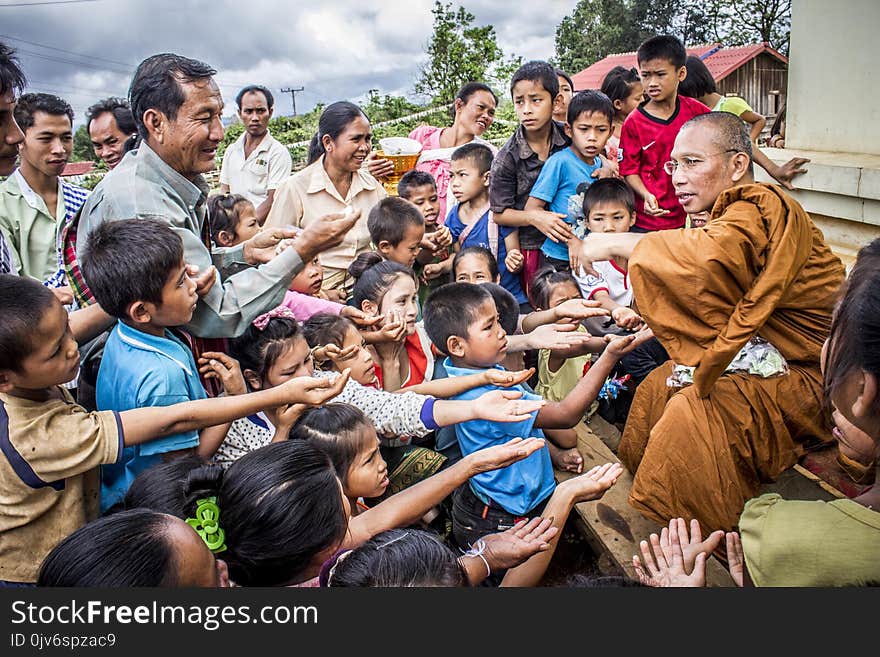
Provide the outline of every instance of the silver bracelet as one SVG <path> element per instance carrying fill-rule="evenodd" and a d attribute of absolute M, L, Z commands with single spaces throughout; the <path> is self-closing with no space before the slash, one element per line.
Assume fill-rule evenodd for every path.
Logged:
<path fill-rule="evenodd" d="M 491 574 L 491 569 L 487 560 L 484 555 L 487 546 L 486 545 L 484 539 L 478 539 L 471 547 L 471 549 L 464 553 L 463 557 L 479 557 L 483 562 L 487 570 L 487 579 Z"/>

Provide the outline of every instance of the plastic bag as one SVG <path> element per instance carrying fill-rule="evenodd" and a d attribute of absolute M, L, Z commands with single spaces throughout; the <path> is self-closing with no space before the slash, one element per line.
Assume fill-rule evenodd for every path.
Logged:
<path fill-rule="evenodd" d="M 787 375 L 790 371 L 785 359 L 779 351 L 770 343 L 756 335 L 739 351 L 724 372 L 742 372 L 763 378 L 768 378 Z M 667 387 L 682 387 L 693 384 L 694 367 L 675 364 L 673 370 L 673 374 L 667 378 Z"/>

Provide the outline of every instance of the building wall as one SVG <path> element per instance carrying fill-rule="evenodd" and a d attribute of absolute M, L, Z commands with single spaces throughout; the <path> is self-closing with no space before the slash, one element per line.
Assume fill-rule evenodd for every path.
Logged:
<path fill-rule="evenodd" d="M 789 108 L 787 112 L 786 146 L 791 148 L 873 154 L 880 155 L 880 104 L 877 91 L 880 86 L 880 70 L 875 62 L 880 14 L 880 3 L 876 0 L 846 0 L 842 2 L 831 2 L 827 0 L 794 0 L 792 6 L 789 84 Z"/>
<path fill-rule="evenodd" d="M 719 92 L 723 95 L 738 95 L 747 101 L 757 113 L 767 117 L 769 125 L 786 100 L 788 76 L 787 65 L 767 53 L 762 53 L 734 71 L 717 84 Z M 770 94 L 775 90 L 778 94 Z"/>

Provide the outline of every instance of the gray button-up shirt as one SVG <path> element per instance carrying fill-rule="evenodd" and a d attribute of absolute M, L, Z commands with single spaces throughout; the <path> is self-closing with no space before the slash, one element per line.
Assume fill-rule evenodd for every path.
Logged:
<path fill-rule="evenodd" d="M 243 262 L 242 246 L 209 250 L 200 238 L 207 217 L 206 200 L 209 188 L 200 175 L 193 183 L 164 162 L 145 142 L 138 149 L 127 154 L 116 168 L 105 176 L 84 204 L 78 230 L 76 250 L 79 258 L 83 257 L 88 234 L 102 222 L 132 218 L 153 218 L 166 222 L 183 240 L 185 261 L 203 271 L 214 263 L 221 273 L 234 264 Z M 293 278 L 304 266 L 296 249 L 288 248 L 270 262 L 258 267 L 250 267 L 223 280 L 218 280 L 206 296 L 200 299 L 190 324 L 186 328 L 199 337 L 233 337 L 241 334 L 254 318 L 280 304 Z"/>

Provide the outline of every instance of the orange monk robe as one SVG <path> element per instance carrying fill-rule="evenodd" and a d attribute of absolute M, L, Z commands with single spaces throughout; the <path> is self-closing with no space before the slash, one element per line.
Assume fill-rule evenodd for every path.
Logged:
<path fill-rule="evenodd" d="M 777 187 L 753 183 L 725 191 L 716 202 L 706 228 L 664 231 L 645 236 L 635 248 L 628 266 L 639 311 L 676 364 L 695 366 L 694 385 L 683 388 L 667 388 L 672 363 L 655 370 L 638 388 L 619 448 L 619 458 L 635 475 L 629 502 L 644 514 L 664 524 L 672 517 L 697 518 L 705 531 L 734 529 L 745 502 L 756 494 L 761 483 L 770 482 L 802 456 L 804 445 L 830 439 L 823 409 L 819 360 L 822 345 L 828 334 L 834 302 L 844 276 L 844 268 L 802 207 Z M 780 350 L 792 369 L 788 375 L 770 379 L 722 372 L 752 336 L 759 335 Z"/>

